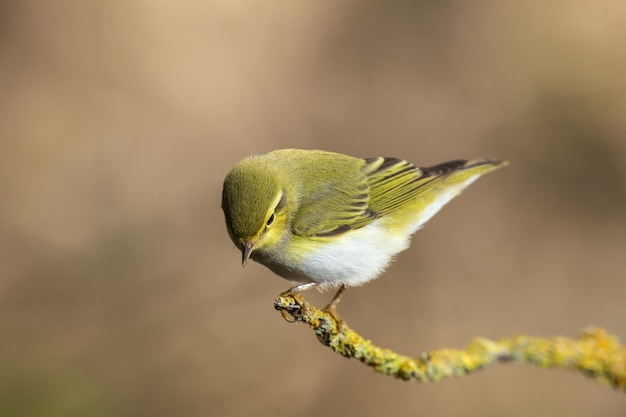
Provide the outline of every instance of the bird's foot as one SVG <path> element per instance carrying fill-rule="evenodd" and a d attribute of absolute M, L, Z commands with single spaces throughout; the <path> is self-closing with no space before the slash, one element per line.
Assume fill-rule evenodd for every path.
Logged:
<path fill-rule="evenodd" d="M 301 292 L 317 286 L 318 284 L 314 282 L 309 282 L 311 283 L 302 284 L 291 288 L 285 292 L 281 293 L 279 297 L 291 297 L 295 301 L 295 305 L 291 305 L 286 308 L 281 308 L 280 311 L 282 316 L 287 322 L 292 323 L 296 322 L 298 318 L 303 316 L 306 312 L 307 306 L 303 298 L 300 294 Z"/>
<path fill-rule="evenodd" d="M 322 311 L 332 316 L 336 323 L 337 329 L 337 333 L 341 333 L 343 330 L 345 322 L 339 315 L 336 310 L 337 306 L 339 303 L 346 289 L 346 288 L 343 284 L 330 302 Z"/>
<path fill-rule="evenodd" d="M 290 323 L 294 323 L 298 321 L 298 318 L 303 316 L 306 312 L 307 306 L 304 301 L 303 297 L 299 294 L 288 291 L 282 293 L 279 297 L 291 297 L 295 302 L 295 304 L 292 304 L 286 307 L 280 308 L 280 312 L 282 316 L 286 321 Z"/>

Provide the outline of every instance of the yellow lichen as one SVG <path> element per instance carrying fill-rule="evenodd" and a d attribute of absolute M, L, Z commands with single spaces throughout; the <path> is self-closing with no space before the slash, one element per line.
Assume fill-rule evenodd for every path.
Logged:
<path fill-rule="evenodd" d="M 344 322 L 339 322 L 336 315 L 319 309 L 305 302 L 301 294 L 283 294 L 276 299 L 274 307 L 290 320 L 305 323 L 314 330 L 320 342 L 343 356 L 357 359 L 371 367 L 377 372 L 406 380 L 411 380 L 420 382 L 437 381 L 445 378 L 462 376 L 484 368 L 496 362 L 509 362 L 533 364 L 545 368 L 556 368 L 582 372 L 590 378 L 622 390 L 626 389 L 626 349 L 620 345 L 616 337 L 608 334 L 601 328 L 586 328 L 576 340 L 562 337 L 542 338 L 520 335 L 498 341 L 481 338 L 476 338 L 470 342 L 465 350 L 443 349 L 426 352 L 415 358 L 405 356 L 388 349 L 379 348 L 352 329 Z"/>

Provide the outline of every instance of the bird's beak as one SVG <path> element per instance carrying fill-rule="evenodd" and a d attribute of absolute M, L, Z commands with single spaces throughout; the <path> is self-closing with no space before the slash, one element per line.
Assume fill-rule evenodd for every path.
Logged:
<path fill-rule="evenodd" d="M 242 250 L 242 266 L 245 267 L 254 247 L 255 243 L 254 241 L 250 242 L 246 242 Z"/>

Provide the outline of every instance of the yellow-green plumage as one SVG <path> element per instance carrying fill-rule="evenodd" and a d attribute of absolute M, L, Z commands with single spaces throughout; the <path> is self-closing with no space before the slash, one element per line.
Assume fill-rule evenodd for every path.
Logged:
<path fill-rule="evenodd" d="M 410 236 L 445 204 L 478 177 L 503 165 L 502 161 L 483 159 L 471 161 L 453 161 L 428 168 L 418 168 L 408 162 L 393 158 L 376 158 L 362 159 L 340 154 L 322 151 L 287 149 L 247 158 L 238 163 L 225 178 L 222 204 L 229 233 L 234 243 L 242 250 L 244 264 L 248 257 L 265 265 L 284 278 L 299 283 L 314 282 L 326 287 L 359 285 L 376 277 L 386 268 L 394 255 L 408 247 Z"/>

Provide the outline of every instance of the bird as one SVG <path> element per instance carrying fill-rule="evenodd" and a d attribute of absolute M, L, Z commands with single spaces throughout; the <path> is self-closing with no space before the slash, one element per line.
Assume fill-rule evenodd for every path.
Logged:
<path fill-rule="evenodd" d="M 314 287 L 323 290 L 337 290 L 326 310 L 336 315 L 336 308 L 347 287 L 360 286 L 380 276 L 398 254 L 409 247 L 411 236 L 452 199 L 481 176 L 506 165 L 507 161 L 485 158 L 469 160 L 453 160 L 428 167 L 418 167 L 402 159 L 391 157 L 361 158 L 322 150 L 282 149 L 263 154 L 249 156 L 235 164 L 223 182 L 222 207 L 229 236 L 242 255 L 241 262 L 244 267 L 251 258 L 295 285 L 283 294 L 296 294 Z"/>

